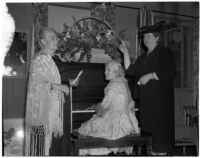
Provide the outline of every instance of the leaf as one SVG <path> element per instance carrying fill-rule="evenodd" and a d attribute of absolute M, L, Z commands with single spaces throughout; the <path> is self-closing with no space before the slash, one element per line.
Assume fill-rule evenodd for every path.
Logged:
<path fill-rule="evenodd" d="M 78 20 L 72 15 L 72 20 L 73 18 L 74 23 Z"/>
<path fill-rule="evenodd" d="M 84 51 L 80 56 L 79 60 L 77 61 L 79 61 L 83 60 L 86 54 L 86 51 Z"/>
<path fill-rule="evenodd" d="M 127 31 L 127 28 L 125 28 L 120 31 L 117 33 L 121 34 Z"/>
<path fill-rule="evenodd" d="M 65 23 L 63 24 L 64 28 L 64 32 L 65 30 L 68 31 L 69 27 L 66 23 Z"/>
<path fill-rule="evenodd" d="M 88 51 L 87 49 L 87 54 L 86 55 L 88 63 L 89 62 L 90 62 L 92 54 L 91 56 L 91 49 L 89 49 Z"/>
<path fill-rule="evenodd" d="M 64 28 L 63 32 L 58 34 L 58 35 L 60 39 L 59 44 L 59 50 L 61 51 L 65 50 L 64 51 L 68 53 L 72 56 L 78 51 L 84 50 L 81 54 L 79 60 L 80 61 L 84 59 L 85 56 L 88 62 L 89 62 L 91 58 L 91 48 L 96 48 L 104 50 L 104 52 L 113 58 L 119 56 L 118 51 L 117 52 L 120 43 L 120 39 L 124 36 L 126 29 L 124 29 L 118 32 L 117 31 L 112 33 L 112 29 L 108 26 L 107 26 L 105 22 L 92 18 L 84 18 L 80 20 L 76 21 L 76 18 L 72 16 L 73 20 L 75 21 L 70 30 L 66 23 L 63 24 Z M 69 32 L 69 36 L 65 37 L 67 32 L 68 34 Z M 97 41 L 97 36 L 99 37 Z M 111 31 L 111 35 L 110 33 L 109 31 Z M 76 48 L 78 49 L 73 49 Z"/>
<path fill-rule="evenodd" d="M 88 28 L 89 22 L 85 20 L 83 22 L 83 27 L 82 28 L 83 32 L 89 31 L 88 30 Z"/>

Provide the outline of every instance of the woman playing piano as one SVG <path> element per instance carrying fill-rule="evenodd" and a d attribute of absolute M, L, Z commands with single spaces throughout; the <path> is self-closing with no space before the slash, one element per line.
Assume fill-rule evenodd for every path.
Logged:
<path fill-rule="evenodd" d="M 131 96 L 127 81 L 124 77 L 124 71 L 121 64 L 115 61 L 112 61 L 106 64 L 105 73 L 105 78 L 110 81 L 104 91 L 105 95 L 101 103 L 100 103 L 95 106 L 96 112 L 90 120 L 82 124 L 78 131 L 80 134 L 90 136 L 104 138 L 109 140 L 113 140 L 118 139 L 130 134 L 140 134 L 140 129 L 138 126 L 138 122 L 135 116 L 134 102 Z M 124 148 L 109 148 L 87 149 L 81 149 L 79 152 L 80 155 L 105 155 L 111 152 L 126 152 L 127 155 L 132 151 L 132 147 L 128 147 Z"/>

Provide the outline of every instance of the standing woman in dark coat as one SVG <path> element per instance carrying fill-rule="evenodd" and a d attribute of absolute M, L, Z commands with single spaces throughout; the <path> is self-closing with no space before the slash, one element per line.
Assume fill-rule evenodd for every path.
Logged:
<path fill-rule="evenodd" d="M 173 53 L 169 49 L 162 46 L 158 43 L 161 36 L 160 32 L 161 28 L 154 25 L 152 26 L 145 27 L 142 31 L 144 45 L 147 47 L 147 52 L 143 53 L 136 61 L 133 65 L 130 62 L 129 53 L 124 44 L 120 45 L 119 49 L 120 49 L 124 57 L 124 65 L 126 70 L 126 74 L 130 75 L 135 77 L 137 83 L 139 96 L 139 108 L 141 121 L 140 124 L 142 131 L 152 133 L 153 137 L 152 144 L 152 155 L 165 155 L 172 152 L 175 143 L 174 138 L 175 129 L 174 128 L 174 95 L 173 80 L 175 76 L 176 72 L 176 68 Z"/>

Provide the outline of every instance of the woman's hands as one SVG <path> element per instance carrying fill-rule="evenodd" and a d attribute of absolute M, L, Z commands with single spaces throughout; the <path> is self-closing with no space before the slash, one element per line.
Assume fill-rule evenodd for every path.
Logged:
<path fill-rule="evenodd" d="M 61 91 L 65 93 L 67 96 L 69 93 L 69 87 L 67 85 L 61 84 L 51 84 L 51 86 L 52 90 L 56 90 Z"/>
<path fill-rule="evenodd" d="M 98 105 L 96 105 L 96 104 L 89 107 L 86 108 L 86 110 L 96 110 L 96 106 Z"/>
<path fill-rule="evenodd" d="M 138 83 L 137 81 L 138 85 L 145 85 L 150 79 L 154 79 L 152 78 L 152 74 L 150 73 L 148 74 L 146 74 L 141 77 L 138 81 Z"/>
<path fill-rule="evenodd" d="M 61 137 L 62 135 L 63 134 L 59 131 L 57 130 L 53 132 L 53 136 L 57 138 Z"/>
<path fill-rule="evenodd" d="M 79 79 L 74 80 L 76 79 L 69 79 L 69 82 L 70 86 L 74 87 L 78 86 L 79 82 L 80 79 L 78 78 Z"/>
<path fill-rule="evenodd" d="M 154 73 L 149 73 L 144 75 L 138 80 L 137 84 L 140 85 L 145 85 L 148 81 L 152 79 L 159 80 L 156 74 Z"/>
<path fill-rule="evenodd" d="M 80 76 L 82 75 L 83 71 L 82 69 L 78 74 L 76 78 L 74 79 L 69 79 L 69 83 L 71 87 L 74 87 L 78 85 L 79 84 Z"/>
<path fill-rule="evenodd" d="M 122 41 L 120 42 L 123 43 L 119 46 L 119 50 L 122 52 L 124 59 L 124 65 L 125 69 L 129 69 L 128 68 L 130 65 L 130 61 L 129 52 L 127 48 L 126 47 L 125 43 Z"/>
<path fill-rule="evenodd" d="M 96 112 L 99 117 L 103 117 L 105 114 L 107 110 L 107 109 L 102 106 L 101 106 L 100 102 L 96 107 Z"/>
<path fill-rule="evenodd" d="M 128 49 L 127 49 L 125 44 L 122 40 L 121 42 L 121 46 L 120 44 L 119 49 L 123 54 L 129 54 Z"/>
<path fill-rule="evenodd" d="M 67 96 L 69 93 L 69 87 L 66 85 L 62 85 L 64 84 L 60 85 L 60 90 L 63 91 Z"/>
<path fill-rule="evenodd" d="M 63 92 L 67 95 L 69 94 L 69 87 L 67 85 L 61 84 L 50 83 L 51 89 L 52 90 L 62 91 Z M 75 80 L 74 79 L 70 79 L 69 82 L 70 86 L 73 86 L 74 87 L 78 85 L 79 83 L 79 78 Z"/>

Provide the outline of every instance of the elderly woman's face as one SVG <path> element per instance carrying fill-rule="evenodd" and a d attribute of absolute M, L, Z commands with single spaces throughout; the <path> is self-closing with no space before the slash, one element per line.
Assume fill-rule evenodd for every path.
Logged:
<path fill-rule="evenodd" d="M 44 43 L 45 47 L 51 50 L 57 50 L 58 48 L 58 39 L 56 33 L 52 31 L 47 31 L 49 32 L 46 32 L 44 40 Z"/>
<path fill-rule="evenodd" d="M 106 66 L 105 72 L 105 76 L 106 80 L 110 80 L 114 78 L 115 78 L 116 74 L 115 73 L 109 66 L 110 65 Z"/>
<path fill-rule="evenodd" d="M 157 37 L 152 33 L 147 33 L 145 34 L 144 35 L 143 40 L 146 47 L 149 48 L 153 46 L 157 45 L 157 44 L 159 37 Z"/>

